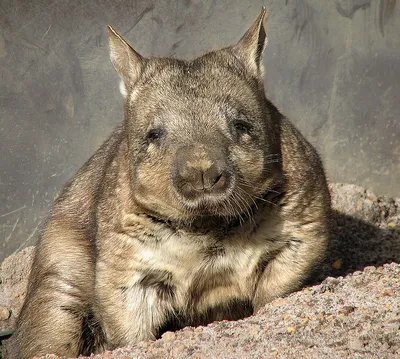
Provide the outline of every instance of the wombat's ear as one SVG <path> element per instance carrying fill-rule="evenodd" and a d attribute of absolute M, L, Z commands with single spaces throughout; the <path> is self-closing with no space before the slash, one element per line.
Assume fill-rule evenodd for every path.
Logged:
<path fill-rule="evenodd" d="M 247 31 L 236 45 L 233 46 L 232 49 L 235 54 L 239 59 L 243 61 L 247 68 L 257 76 L 262 76 L 263 69 L 262 62 L 262 54 L 265 47 L 267 41 L 266 34 L 263 23 L 267 13 L 265 7 L 262 7 L 262 10 L 253 24 Z"/>
<path fill-rule="evenodd" d="M 126 89 L 133 85 L 137 81 L 141 74 L 144 64 L 145 59 L 139 54 L 124 40 L 120 34 L 118 34 L 109 24 L 108 29 L 110 52 L 110 57 L 114 67 L 122 79 L 120 86 L 121 93 L 126 97 L 127 93 Z"/>

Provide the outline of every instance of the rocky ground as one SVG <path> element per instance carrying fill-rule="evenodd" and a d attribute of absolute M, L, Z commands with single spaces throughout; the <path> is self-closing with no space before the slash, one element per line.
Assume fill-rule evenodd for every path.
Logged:
<path fill-rule="evenodd" d="M 206 327 L 187 328 L 174 333 L 167 331 L 160 340 L 139 343 L 135 346 L 123 348 L 92 357 L 97 359 L 108 358 L 120 359 L 137 358 L 242 358 L 380 358 L 400 358 L 400 199 L 380 197 L 355 185 L 332 184 L 331 191 L 335 212 L 332 221 L 332 237 L 326 263 L 317 280 L 302 290 L 287 297 L 276 300 L 251 317 L 233 322 L 224 321 L 210 324 Z M 2 264 L 0 271 L 0 333 L 12 329 L 24 298 L 33 248 L 27 248 L 16 255 L 8 257 Z M 58 358 L 52 354 L 44 358 Z"/>

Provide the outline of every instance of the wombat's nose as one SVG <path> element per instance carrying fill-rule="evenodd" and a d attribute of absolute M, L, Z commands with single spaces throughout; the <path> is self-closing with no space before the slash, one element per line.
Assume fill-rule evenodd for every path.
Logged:
<path fill-rule="evenodd" d="M 174 185 L 179 193 L 188 199 L 195 199 L 206 194 L 222 194 L 227 190 L 229 183 L 229 173 L 227 170 L 223 156 L 216 150 L 207 150 L 202 147 L 191 146 L 182 148 L 177 154 L 175 169 L 173 177 Z"/>

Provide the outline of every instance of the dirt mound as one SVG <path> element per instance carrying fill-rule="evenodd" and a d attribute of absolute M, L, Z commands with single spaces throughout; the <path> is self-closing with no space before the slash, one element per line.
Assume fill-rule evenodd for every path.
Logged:
<path fill-rule="evenodd" d="M 400 354 L 400 249 L 400 199 L 378 197 L 369 191 L 354 185 L 332 184 L 330 188 L 335 211 L 332 220 L 332 234 L 326 263 L 316 281 L 302 291 L 274 301 L 254 315 L 246 319 L 232 322 L 225 321 L 211 324 L 206 327 L 186 328 L 175 333 L 168 332 L 158 341 L 142 342 L 135 346 L 123 348 L 92 357 L 121 359 L 134 358 L 301 358 L 398 358 Z M 4 260 L 0 272 L 0 330 L 4 332 L 13 328 L 25 294 L 28 274 L 33 252 L 31 247 Z M 51 354 L 45 358 L 58 358 Z"/>

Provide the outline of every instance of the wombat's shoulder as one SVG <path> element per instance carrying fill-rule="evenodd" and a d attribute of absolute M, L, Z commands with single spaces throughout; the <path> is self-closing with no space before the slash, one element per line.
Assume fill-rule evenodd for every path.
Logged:
<path fill-rule="evenodd" d="M 89 214 L 95 210 L 95 206 L 98 198 L 101 195 L 102 187 L 106 173 L 111 171 L 110 166 L 115 159 L 119 150 L 124 137 L 124 127 L 121 125 L 116 128 L 110 136 L 94 154 L 87 161 L 71 179 L 65 186 L 54 204 L 51 212 L 53 216 L 72 216 L 81 219 L 83 223 L 87 223 Z M 115 172 L 115 177 L 118 175 Z"/>

